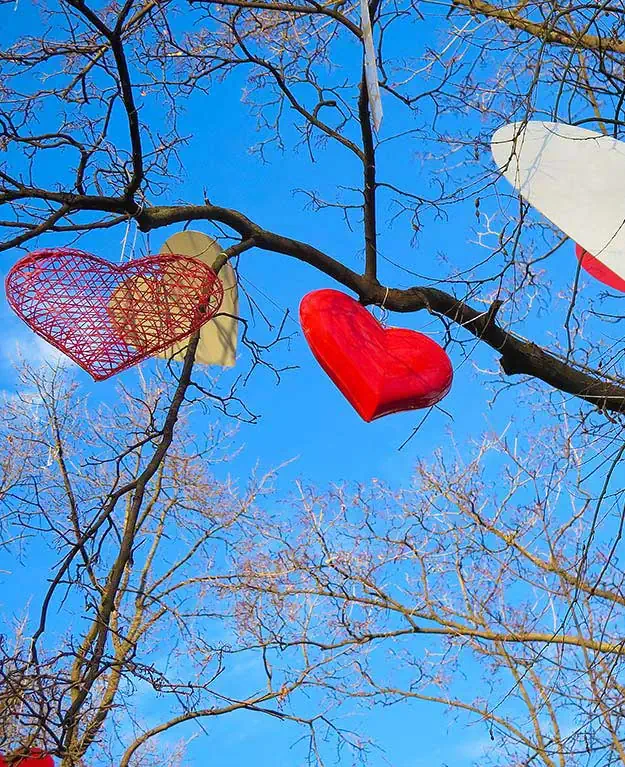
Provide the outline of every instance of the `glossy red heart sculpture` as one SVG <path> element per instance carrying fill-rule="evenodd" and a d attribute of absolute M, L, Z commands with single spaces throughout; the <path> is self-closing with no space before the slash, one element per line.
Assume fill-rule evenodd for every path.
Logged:
<path fill-rule="evenodd" d="M 41 749 L 35 748 L 30 750 L 30 755 L 16 762 L 13 762 L 13 767 L 54 767 L 54 761 L 52 757 L 44 753 Z M 4 758 L 0 756 L 0 767 L 7 767 L 7 763 Z"/>
<path fill-rule="evenodd" d="M 625 292 L 625 281 L 607 266 L 576 243 L 576 256 L 581 263 L 582 268 L 593 277 L 607 286 L 619 291 Z"/>
<path fill-rule="evenodd" d="M 171 254 L 162 254 L 136 259 L 122 265 L 116 265 L 90 254 L 68 248 L 37 250 L 17 262 L 10 271 L 6 280 L 7 299 L 12 308 L 36 333 L 73 360 L 97 381 L 106 379 L 189 336 L 217 313 L 223 298 L 223 286 L 212 269 L 199 260 Z"/>
<path fill-rule="evenodd" d="M 453 375 L 451 362 L 445 351 L 434 341 L 425 335 L 408 329 L 384 328 L 358 301 L 338 291 L 325 289 L 306 294 L 300 305 L 300 318 L 305 338 L 318 362 L 363 419 L 368 422 L 395 412 L 424 408 L 434 405 L 446 395 L 451 387 Z"/>

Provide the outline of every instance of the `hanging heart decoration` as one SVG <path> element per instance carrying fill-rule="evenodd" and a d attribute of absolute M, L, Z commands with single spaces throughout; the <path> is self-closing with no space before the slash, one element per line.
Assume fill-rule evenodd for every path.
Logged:
<path fill-rule="evenodd" d="M 13 762 L 12 767 L 54 767 L 54 760 L 50 755 L 46 754 L 40 749 L 36 748 L 32 748 L 29 752 L 29 755 L 25 757 Z M 0 755 L 0 767 L 8 767 L 8 764 L 4 758 Z"/>
<path fill-rule="evenodd" d="M 224 296 L 218 317 L 202 327 L 195 357 L 195 363 L 231 367 L 235 365 L 239 326 L 238 315 L 238 290 L 237 277 L 232 266 L 228 261 L 219 271 L 219 278 L 223 286 Z M 172 253 L 197 258 L 211 267 L 224 250 L 215 240 L 203 233 L 189 230 L 184 230 L 171 235 L 161 247 L 160 253 Z M 183 360 L 187 342 L 183 340 L 173 347 L 165 348 L 158 356 L 173 359 L 179 362 Z"/>
<path fill-rule="evenodd" d="M 623 178 L 625 174 L 625 142 L 579 126 L 539 121 L 524 121 L 506 125 L 497 130 L 491 139 L 491 148 L 494 159 L 501 173 L 526 200 L 574 241 L 621 279 L 625 279 L 625 196 L 623 192 Z"/>
<path fill-rule="evenodd" d="M 195 332 L 218 313 L 223 297 L 223 286 L 214 271 L 202 261 L 173 254 L 153 255 L 117 265 L 88 253 L 68 248 L 38 250 L 29 254 L 13 266 L 6 279 L 6 291 L 8 302 L 19 317 L 36 333 L 73 360 L 97 381 L 104 380 L 136 364 Z"/>
<path fill-rule="evenodd" d="M 588 252 L 578 244 L 576 244 L 576 256 L 584 270 L 593 277 L 609 287 L 621 292 L 625 292 L 625 280 L 618 275 L 607 266 Z"/>
<path fill-rule="evenodd" d="M 453 369 L 448 355 L 437 343 L 425 335 L 409 329 L 385 328 L 356 300 L 338 291 L 323 289 L 306 294 L 300 305 L 300 318 L 304 335 L 316 359 L 331 379 L 363 419 L 368 422 L 396 412 L 430 407 L 440 401 L 450 390 L 453 377 Z"/>

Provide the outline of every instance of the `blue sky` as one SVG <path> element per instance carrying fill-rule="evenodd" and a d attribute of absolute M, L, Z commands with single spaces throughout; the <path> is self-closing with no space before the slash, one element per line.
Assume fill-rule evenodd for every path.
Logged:
<path fill-rule="evenodd" d="M 283 256 L 251 251 L 239 259 L 240 284 L 276 321 L 287 308 L 290 316 L 285 329 L 295 335 L 274 357 L 277 364 L 297 365 L 299 369 L 285 373 L 279 387 L 269 373 L 258 370 L 245 392 L 251 409 L 263 415 L 257 426 L 241 425 L 238 439 L 245 449 L 228 470 L 243 480 L 258 461 L 266 469 L 296 458 L 281 471 L 280 486 L 287 493 L 299 476 L 322 486 L 344 480 L 366 483 L 376 477 L 398 485 L 408 482 L 415 460 L 430 457 L 436 448 L 452 449 L 452 440 L 461 447 L 490 429 L 501 431 L 509 423 L 521 422 L 526 415 L 516 407 L 513 394 L 504 394 L 491 410 L 490 371 L 497 370 L 496 353 L 477 345 L 468 361 L 452 348 L 455 376 L 453 390 L 441 404 L 447 413 L 435 409 L 418 433 L 402 451 L 398 449 L 422 417 L 422 413 L 398 414 L 367 425 L 361 421 L 313 360 L 297 323 L 299 301 L 308 291 L 336 285 L 310 267 Z M 319 154 L 318 163 L 311 163 L 305 150 L 269 153 L 267 165 L 248 151 L 254 139 L 254 124 L 241 102 L 243 82 L 234 78 L 207 95 L 189 97 L 181 131 L 192 134 L 191 146 L 182 153 L 187 168 L 160 202 L 179 200 L 201 202 L 204 189 L 213 203 L 236 208 L 267 228 L 307 241 L 354 266 L 362 262 L 361 232 L 350 233 L 335 214 L 303 210 L 304 199 L 292 190 L 308 186 L 330 194 L 337 185 L 357 182 L 360 170 L 354 160 L 332 149 Z M 466 718 L 447 719 L 436 705 L 410 704 L 354 715 L 355 721 L 377 740 L 384 752 L 370 756 L 371 767 L 437 767 L 446 764 L 463 767 L 473 764 L 491 744 L 484 726 L 466 727 Z M 299 734 L 293 726 L 246 712 L 206 723 L 208 737 L 199 732 L 189 751 L 191 767 L 212 763 L 235 765 L 252 763 L 258 767 L 293 767 L 302 757 L 301 745 L 291 748 Z M 385 224 L 387 209 L 381 208 L 380 243 L 382 255 L 435 278 L 441 271 L 438 255 L 442 251 L 461 269 L 484 255 L 475 243 L 475 209 L 472 199 L 454 205 L 452 219 L 429 222 L 413 248 L 406 227 Z M 389 149 L 381 153 L 380 170 L 426 194 L 437 171 L 436 162 L 424 163 L 417 155 L 422 148 L 409 143 L 399 151 Z M 16 342 L 41 355 L 43 347 L 1 301 L 0 318 L 5 330 L 0 359 L 0 387 L 10 392 L 14 384 L 11 362 Z M 111 232 L 89 235 L 80 241 L 81 248 L 118 261 L 124 227 Z M 555 293 L 570 284 L 576 269 L 571 245 L 564 246 L 548 263 L 554 274 Z M 442 326 L 426 314 L 391 316 L 388 323 L 428 332 L 440 339 Z M 30 0 L 20 0 L 18 13 L 5 6 L 0 11 L 0 27 L 9 22 L 15 35 L 25 28 L 31 9 Z M 115 394 L 116 379 L 95 385 L 79 370 L 76 376 L 91 393 L 91 402 L 111 401 Z M 172 229 L 137 235 L 135 253 L 157 252 Z M 421 24 L 417 32 L 410 26 L 399 43 L 406 49 L 437 39 L 432 26 Z M 380 281 L 402 287 L 420 281 L 380 261 Z M 533 313 L 524 330 L 538 340 L 548 337 L 546 317 Z M 397 112 L 387 96 L 381 137 L 392 133 Z M 159 118 L 154 103 L 146 102 L 141 114 L 146 121 Z M 0 264 L 4 275 L 20 254 L 9 250 Z M 341 51 L 346 67 L 360 66 L 353 50 Z M 63 244 L 59 238 L 46 237 L 31 245 Z M 479 132 L 481 126 L 473 119 L 466 126 L 468 132 Z M 52 178 L 58 166 L 42 168 L 42 175 Z M 237 369 L 223 373 L 224 385 L 238 373 Z M 122 375 L 126 384 L 137 374 L 131 371 Z M 154 362 L 142 365 L 147 376 Z M 28 588 L 28 576 L 24 570 L 22 584 Z M 499 189 L 509 192 L 504 180 Z"/>

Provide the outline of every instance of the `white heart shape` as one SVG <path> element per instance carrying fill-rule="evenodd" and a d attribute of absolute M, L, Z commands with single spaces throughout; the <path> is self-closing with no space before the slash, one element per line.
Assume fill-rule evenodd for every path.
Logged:
<path fill-rule="evenodd" d="M 539 121 L 506 125 L 496 131 L 491 142 L 492 154 L 501 172 L 529 203 L 577 243 L 620 276 L 625 279 L 625 143 L 599 133 L 571 125 Z"/>

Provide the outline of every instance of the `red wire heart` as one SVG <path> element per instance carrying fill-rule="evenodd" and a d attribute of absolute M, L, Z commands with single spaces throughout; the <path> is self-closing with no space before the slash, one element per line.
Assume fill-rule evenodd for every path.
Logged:
<path fill-rule="evenodd" d="M 101 381 L 134 365 L 190 335 L 215 316 L 223 299 L 223 286 L 214 271 L 201 261 L 173 254 L 162 254 L 136 259 L 122 265 L 116 265 L 88 253 L 68 248 L 38 250 L 29 254 L 13 266 L 6 279 L 7 299 L 12 308 L 36 333 L 73 360 L 97 381 Z"/>

